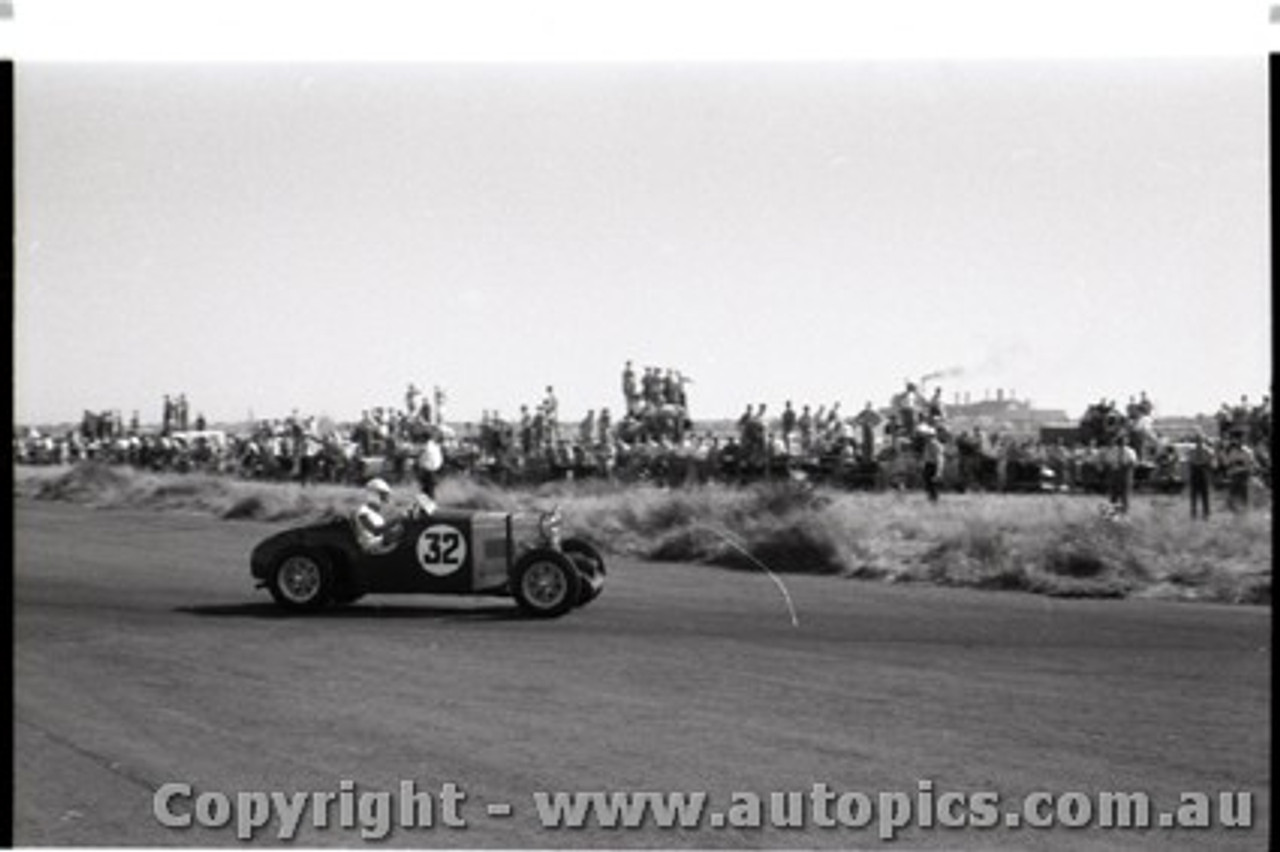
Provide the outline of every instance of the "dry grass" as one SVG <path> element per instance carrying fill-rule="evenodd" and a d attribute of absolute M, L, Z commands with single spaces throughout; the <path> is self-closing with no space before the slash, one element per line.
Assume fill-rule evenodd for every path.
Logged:
<path fill-rule="evenodd" d="M 570 525 L 614 554 L 748 568 L 756 558 L 775 570 L 1030 592 L 1058 596 L 1118 597 L 1135 596 L 1269 604 L 1271 580 L 1271 510 L 1268 504 L 1242 516 L 1219 512 L 1210 523 L 1190 523 L 1186 502 L 1171 497 L 1137 500 L 1127 520 L 1113 521 L 1099 515 L 1097 498 L 1057 496 L 948 495 L 931 505 L 919 494 L 853 494 L 785 484 L 741 488 L 710 486 L 671 490 L 644 486 L 615 487 L 604 483 L 556 483 L 533 489 L 506 491 L 460 479 L 447 479 L 440 488 L 439 501 L 448 506 L 506 510 L 560 505 Z M 145 474 L 126 469 L 87 465 L 69 469 L 19 468 L 15 478 L 17 495 L 38 499 L 66 500 L 103 507 L 120 506 L 197 511 L 223 517 L 274 521 L 301 520 L 353 509 L 362 497 L 359 488 L 250 482 L 214 476 Z M 411 489 L 401 488 L 401 499 L 407 500 Z"/>

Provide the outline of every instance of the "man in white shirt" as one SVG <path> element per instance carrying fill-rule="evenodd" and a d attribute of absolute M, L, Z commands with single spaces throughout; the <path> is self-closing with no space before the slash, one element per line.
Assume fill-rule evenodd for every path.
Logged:
<path fill-rule="evenodd" d="M 1114 448 L 1109 459 L 1111 470 L 1111 486 L 1110 503 L 1122 514 L 1127 514 L 1133 489 L 1134 471 L 1138 463 L 1137 453 L 1129 444 L 1128 439 L 1122 436 L 1116 439 Z"/>
<path fill-rule="evenodd" d="M 921 476 L 929 501 L 938 502 L 938 486 L 942 477 L 945 449 L 938 436 L 936 430 L 929 426 L 921 425 L 918 431 L 924 442 L 923 451 L 921 456 L 922 464 Z"/>
<path fill-rule="evenodd" d="M 1249 484 L 1255 470 L 1256 462 L 1255 456 L 1239 435 L 1233 435 L 1223 456 L 1222 463 L 1226 473 L 1228 482 L 1228 508 L 1236 512 L 1247 510 L 1249 501 Z"/>
<path fill-rule="evenodd" d="M 434 501 L 437 482 L 437 474 L 443 468 L 444 458 L 442 445 L 434 430 L 428 436 L 422 447 L 417 459 L 417 476 L 422 493 Z"/>

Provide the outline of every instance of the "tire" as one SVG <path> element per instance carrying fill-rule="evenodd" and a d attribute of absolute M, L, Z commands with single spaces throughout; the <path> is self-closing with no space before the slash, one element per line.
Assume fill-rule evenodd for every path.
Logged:
<path fill-rule="evenodd" d="M 569 611 L 579 602 L 581 582 L 579 572 L 570 557 L 558 551 L 542 548 L 529 552 L 522 556 L 512 570 L 510 585 L 517 604 L 526 614 L 541 618 L 558 617 Z"/>
<path fill-rule="evenodd" d="M 572 538 L 564 541 L 561 548 L 564 553 L 570 557 L 580 574 L 580 588 L 577 606 L 584 606 L 599 596 L 603 589 L 606 572 L 604 559 L 597 549 L 589 543 L 581 539 Z"/>
<path fill-rule="evenodd" d="M 332 571 L 328 560 L 323 554 L 313 551 L 292 551 L 282 556 L 273 567 L 268 586 L 271 595 L 277 604 L 288 610 L 302 612 L 311 612 L 321 609 L 331 598 L 333 587 Z"/>

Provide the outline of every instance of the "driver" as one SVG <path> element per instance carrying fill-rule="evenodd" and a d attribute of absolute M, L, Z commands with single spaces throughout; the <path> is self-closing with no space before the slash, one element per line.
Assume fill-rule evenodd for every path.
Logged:
<path fill-rule="evenodd" d="M 366 500 L 357 511 L 354 518 L 357 541 L 362 550 L 370 554 L 384 553 L 394 548 L 397 542 L 397 526 L 389 522 L 383 514 L 389 505 L 392 491 L 387 482 L 381 478 L 373 478 L 366 485 Z"/>

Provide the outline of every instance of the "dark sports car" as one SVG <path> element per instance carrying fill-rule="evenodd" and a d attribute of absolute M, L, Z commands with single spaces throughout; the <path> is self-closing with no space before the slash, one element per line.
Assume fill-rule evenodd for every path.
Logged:
<path fill-rule="evenodd" d="M 592 601 L 602 591 L 606 567 L 600 552 L 581 538 L 560 539 L 560 512 L 530 513 L 436 509 L 418 505 L 404 518 L 393 523 L 388 545 L 378 552 L 366 552 L 357 542 L 353 518 L 338 516 L 276 534 L 258 544 L 251 553 L 251 572 L 259 587 L 266 587 L 279 606 L 296 611 L 315 611 L 327 605 L 349 604 L 366 594 L 449 594 L 511 596 L 528 615 L 553 618 Z"/>

